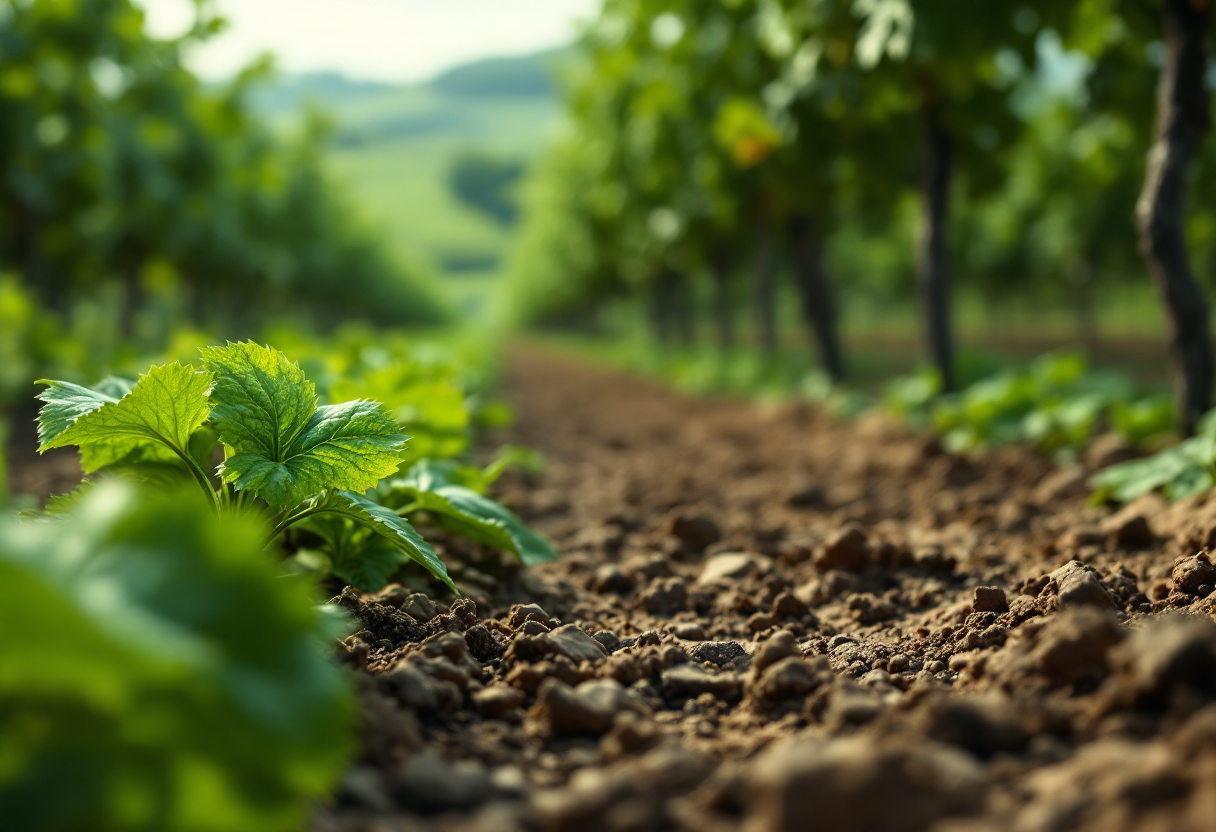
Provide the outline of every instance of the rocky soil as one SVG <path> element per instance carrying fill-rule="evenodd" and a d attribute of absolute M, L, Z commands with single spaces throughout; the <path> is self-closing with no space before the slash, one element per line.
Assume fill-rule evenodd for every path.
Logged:
<path fill-rule="evenodd" d="M 517 350 L 507 380 L 521 418 L 506 440 L 540 449 L 549 461 L 543 477 L 509 476 L 498 495 L 553 540 L 563 559 L 523 573 L 496 555 L 450 541 L 443 548 L 467 597 L 454 600 L 398 584 L 364 598 L 348 589 L 336 599 L 365 625 L 339 648 L 358 677 L 364 707 L 362 752 L 329 805 L 317 811 L 314 832 L 416 830 L 575 832 L 699 832 L 1085 830 L 1209 830 L 1216 827 L 1216 571 L 1205 550 L 1216 543 L 1216 498 L 1171 505 L 1148 499 L 1118 510 L 1087 504 L 1086 473 L 1125 453 L 1115 441 L 1099 440 L 1080 465 L 1061 470 L 1026 450 L 1005 450 L 975 461 L 945 454 L 937 443 L 876 417 L 845 426 L 807 409 L 693 401 L 633 379 L 532 351 Z"/>

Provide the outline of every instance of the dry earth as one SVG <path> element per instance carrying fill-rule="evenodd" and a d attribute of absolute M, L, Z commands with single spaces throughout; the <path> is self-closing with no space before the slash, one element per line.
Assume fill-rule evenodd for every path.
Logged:
<path fill-rule="evenodd" d="M 443 546 L 468 597 L 453 601 L 394 584 L 373 598 L 346 591 L 337 600 L 360 616 L 366 628 L 340 649 L 357 671 L 364 707 L 363 752 L 313 829 L 581 832 L 784 831 L 1209 830 L 1216 827 L 1216 568 L 1202 551 L 1216 539 L 1216 499 L 1170 506 L 1148 500 L 1117 510 L 1087 505 L 1085 473 L 1123 451 L 1102 439 L 1075 469 L 1058 470 L 1032 453 L 1009 449 L 980 460 L 960 459 L 878 417 L 845 426 L 794 405 L 772 409 L 684 398 L 641 381 L 521 348 L 513 354 L 507 381 L 521 417 L 506 439 L 544 451 L 549 467 L 540 478 L 510 477 L 499 496 L 553 540 L 563 559 L 523 573 L 500 557 L 449 541 Z"/>

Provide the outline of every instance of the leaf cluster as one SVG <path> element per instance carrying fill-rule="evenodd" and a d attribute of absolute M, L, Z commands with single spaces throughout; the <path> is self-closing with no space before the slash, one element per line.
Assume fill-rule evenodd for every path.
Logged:
<path fill-rule="evenodd" d="M 70 832 L 84 828 L 182 832 L 215 828 L 253 832 L 298 829 L 308 805 L 330 789 L 351 751 L 354 702 L 345 679 L 326 654 L 326 643 L 343 623 L 315 607 L 307 580 L 284 576 L 261 551 L 267 529 L 256 517 L 219 517 L 174 488 L 141 489 L 125 482 L 108 482 L 91 489 L 67 516 L 35 521 L 0 518 L 0 581 L 10 596 L 0 610 L 0 709 L 5 727 L 0 742 L 0 816 L 13 832 Z"/>
<path fill-rule="evenodd" d="M 919 430 L 929 426 L 942 435 L 944 447 L 953 452 L 970 452 L 1010 444 L 1027 444 L 1046 451 L 1079 450 L 1103 430 L 1115 430 L 1134 446 L 1171 434 L 1173 423 L 1173 407 L 1168 395 L 1138 393 L 1128 379 L 1115 371 L 1089 372 L 1082 354 L 1062 353 L 1042 357 L 1025 369 L 1009 370 L 984 379 L 955 395 L 939 397 L 939 380 L 931 371 L 889 384 L 886 397 L 886 408 Z"/>
<path fill-rule="evenodd" d="M 218 514 L 259 513 L 273 525 L 268 543 L 302 523 L 327 541 L 328 569 L 363 589 L 376 589 L 408 561 L 421 566 L 450 589 L 456 589 L 442 560 L 406 518 L 412 515 L 446 516 L 461 535 L 512 552 L 526 563 L 554 556 L 548 545 L 503 508 L 480 495 L 506 466 L 528 459 L 518 451 L 509 451 L 484 472 L 451 462 L 418 460 L 415 469 L 445 471 L 446 479 L 406 477 L 401 487 L 383 494 L 409 493 L 410 500 L 375 500 L 377 486 L 411 459 L 399 419 L 407 423 L 418 418 L 401 412 L 413 403 L 431 406 L 430 426 L 456 419 L 449 434 L 433 430 L 427 452 L 463 452 L 470 418 L 462 400 L 435 402 L 435 382 L 402 386 L 402 366 L 393 363 L 361 380 L 362 390 L 383 388 L 397 406 L 398 419 L 382 403 L 361 398 L 322 405 L 316 388 L 300 367 L 274 348 L 244 342 L 202 349 L 202 368 L 175 363 L 153 367 L 136 382 L 110 377 L 91 387 L 48 380 L 39 417 L 40 451 L 78 445 L 83 470 L 93 478 L 113 474 L 158 484 L 193 479 Z M 337 379 L 331 391 L 354 390 L 360 384 Z M 444 437 L 458 444 L 442 448 Z"/>

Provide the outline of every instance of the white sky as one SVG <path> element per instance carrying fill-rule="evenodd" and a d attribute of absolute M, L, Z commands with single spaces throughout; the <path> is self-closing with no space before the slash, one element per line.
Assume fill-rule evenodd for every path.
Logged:
<path fill-rule="evenodd" d="M 412 81 L 427 78 L 448 67 L 476 58 L 524 53 L 569 42 L 574 32 L 574 21 L 590 18 L 598 7 L 598 0 L 216 0 L 216 5 L 230 23 L 227 31 L 188 56 L 193 69 L 208 78 L 226 78 L 264 51 L 274 53 L 280 70 L 291 73 L 335 69 L 354 78 L 390 81 Z M 143 0 L 151 34 L 162 36 L 180 35 L 193 19 L 190 0 Z"/>

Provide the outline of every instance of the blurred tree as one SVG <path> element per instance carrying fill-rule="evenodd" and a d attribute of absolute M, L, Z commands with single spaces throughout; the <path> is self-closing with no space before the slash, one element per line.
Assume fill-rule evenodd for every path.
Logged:
<path fill-rule="evenodd" d="M 452 161 L 448 174 L 448 187 L 460 201 L 505 226 L 514 225 L 518 215 L 518 207 L 513 191 L 523 174 L 525 165 L 517 159 L 507 159 L 476 152 L 463 152 Z"/>
<path fill-rule="evenodd" d="M 1204 153 L 1204 141 L 1210 125 L 1209 78 L 1210 4 L 1196 0 L 1143 0 L 1117 4 L 1103 0 L 1086 0 L 1079 4 L 1070 42 L 1095 61 L 1088 82 L 1090 112 L 1127 122 L 1141 139 L 1139 146 L 1148 148 L 1143 184 L 1135 208 L 1140 247 L 1168 316 L 1180 428 L 1185 435 L 1193 432 L 1200 416 L 1211 407 L 1214 367 L 1207 296 L 1193 272 L 1187 238 L 1188 224 L 1187 193 L 1190 182 L 1211 183 L 1216 167 L 1211 151 Z M 1159 68 L 1155 86 L 1148 66 Z"/>
<path fill-rule="evenodd" d="M 864 20 L 856 45 L 856 60 L 871 73 L 872 94 L 888 102 L 892 114 L 913 112 L 920 123 L 922 160 L 921 181 L 922 220 L 918 249 L 918 280 L 927 347 L 947 392 L 955 387 L 955 376 L 947 234 L 956 173 L 964 172 L 971 192 L 994 188 L 1002 181 L 1004 155 L 1017 139 L 1021 125 L 1009 103 L 1022 67 L 1034 66 L 1039 32 L 1069 12 L 1065 5 L 1033 0 L 1002 0 L 981 4 L 944 0 L 857 0 L 852 7 Z"/>
<path fill-rule="evenodd" d="M 177 40 L 156 40 L 145 35 L 142 10 L 129 0 L 3 0 L 0 4 L 0 267 L 14 269 L 36 292 L 43 305 L 64 314 L 77 297 L 115 283 L 123 288 L 122 331 L 129 336 L 148 292 L 193 295 L 195 310 L 237 325 L 274 311 L 310 311 L 323 321 L 349 315 L 387 322 L 436 321 L 444 312 L 413 275 L 404 275 L 358 224 L 322 172 L 320 152 L 326 133 L 314 125 L 296 140 L 279 140 L 255 119 L 247 103 L 251 88 L 269 74 L 269 63 L 260 62 L 220 89 L 205 86 L 182 66 L 182 49 L 223 29 L 208 0 L 195 0 L 197 22 Z"/>

